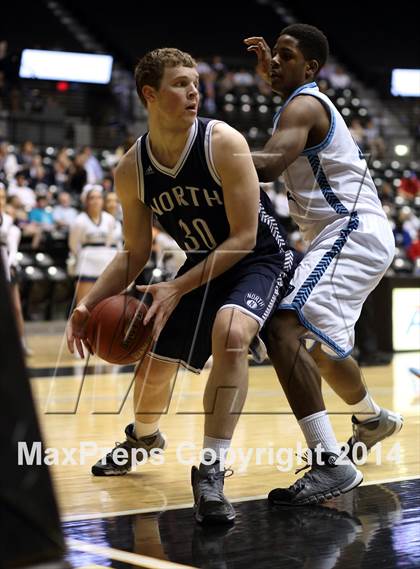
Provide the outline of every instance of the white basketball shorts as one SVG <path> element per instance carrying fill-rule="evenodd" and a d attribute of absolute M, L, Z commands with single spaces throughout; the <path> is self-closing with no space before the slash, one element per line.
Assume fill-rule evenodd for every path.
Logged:
<path fill-rule="evenodd" d="M 313 241 L 295 272 L 288 292 L 278 308 L 295 310 L 302 324 L 308 331 L 306 344 L 309 351 L 316 341 L 322 343 L 322 349 L 329 355 L 341 359 L 346 357 L 351 353 L 354 343 L 354 327 L 359 317 L 363 304 L 367 297 L 377 285 L 393 260 L 395 252 L 395 243 L 393 234 L 386 216 L 371 214 L 359 214 L 355 212 L 349 217 L 337 219 L 323 229 Z"/>

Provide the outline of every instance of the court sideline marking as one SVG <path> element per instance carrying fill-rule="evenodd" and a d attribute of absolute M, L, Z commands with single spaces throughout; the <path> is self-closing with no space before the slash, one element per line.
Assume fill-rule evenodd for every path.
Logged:
<path fill-rule="evenodd" d="M 66 542 L 69 549 L 81 551 L 98 555 L 111 559 L 115 561 L 120 561 L 146 568 L 147 569 L 196 569 L 194 567 L 165 560 L 125 551 L 109 547 L 84 542 L 70 537 Z"/>

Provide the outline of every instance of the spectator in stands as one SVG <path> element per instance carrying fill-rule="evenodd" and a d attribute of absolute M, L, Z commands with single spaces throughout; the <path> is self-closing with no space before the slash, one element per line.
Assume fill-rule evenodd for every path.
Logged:
<path fill-rule="evenodd" d="M 68 156 L 66 148 L 61 148 L 58 153 L 55 160 L 53 165 L 55 184 L 62 190 L 67 187 L 67 183 L 69 178 L 69 172 L 71 168 L 72 163 Z"/>
<path fill-rule="evenodd" d="M 203 60 L 199 58 L 197 60 L 197 71 L 200 75 L 200 79 L 205 75 L 211 72 L 211 68 L 209 64 Z"/>
<path fill-rule="evenodd" d="M 32 159 L 28 172 L 30 180 L 30 185 L 33 187 L 40 183 L 44 184 L 51 185 L 54 181 L 51 174 L 48 170 L 43 164 L 41 154 L 35 154 Z"/>
<path fill-rule="evenodd" d="M 410 235 L 410 239 L 416 239 L 418 231 L 420 228 L 420 220 L 415 214 L 413 210 L 408 206 L 404 206 L 400 211 L 398 217 L 402 224 L 403 229 Z"/>
<path fill-rule="evenodd" d="M 52 213 L 54 222 L 58 229 L 68 232 L 73 223 L 74 223 L 79 212 L 72 206 L 71 201 L 71 195 L 67 192 L 60 192 L 57 197 L 58 203 L 53 209 Z"/>
<path fill-rule="evenodd" d="M 49 237 L 54 227 L 54 221 L 51 209 L 48 204 L 48 196 L 45 194 L 41 194 L 36 197 L 36 206 L 29 212 L 28 219 L 29 224 L 25 229 L 25 235 L 32 234 L 32 249 L 38 250 L 42 241 Z"/>
<path fill-rule="evenodd" d="M 206 114 L 213 115 L 216 113 L 216 90 L 215 86 L 216 74 L 210 67 L 210 72 L 201 77 L 200 75 L 200 88 L 202 92 L 203 97 L 202 102 L 203 107 Z"/>
<path fill-rule="evenodd" d="M 69 169 L 71 165 L 71 160 L 69 157 L 69 151 L 67 147 L 61 147 L 58 151 L 56 156 L 55 161 L 61 164 L 65 170 Z"/>
<path fill-rule="evenodd" d="M 54 226 L 54 222 L 52 213 L 52 209 L 49 204 L 50 200 L 50 197 L 47 192 L 43 191 L 44 192 L 39 192 L 36 196 L 36 204 L 34 208 L 29 212 L 28 218 L 29 220 L 40 224 L 46 227 L 46 228 Z"/>
<path fill-rule="evenodd" d="M 246 69 L 242 68 L 240 70 L 234 73 L 233 78 L 236 94 L 248 93 L 255 84 L 255 76 Z"/>
<path fill-rule="evenodd" d="M 395 238 L 396 246 L 403 249 L 407 251 L 410 246 L 412 241 L 409 233 L 403 228 L 403 224 L 401 220 L 397 218 L 393 232 Z"/>
<path fill-rule="evenodd" d="M 407 251 L 407 255 L 412 262 L 415 263 L 420 259 L 420 229 L 418 229 L 416 238 L 415 238 L 409 246 Z"/>
<path fill-rule="evenodd" d="M 395 207 L 393 203 L 383 204 L 383 210 L 386 216 L 390 226 L 393 231 L 395 228 Z"/>
<path fill-rule="evenodd" d="M 116 192 L 111 191 L 105 194 L 105 198 L 104 209 L 113 216 L 116 220 L 122 221 L 122 209 Z"/>
<path fill-rule="evenodd" d="M 14 181 L 12 181 L 8 189 L 8 196 L 17 195 L 21 203 L 28 211 L 34 207 L 36 203 L 36 198 L 34 190 L 28 186 L 27 176 L 25 172 L 18 172 L 16 176 Z"/>
<path fill-rule="evenodd" d="M 223 62 L 221 57 L 219 55 L 215 55 L 212 59 L 211 67 L 214 71 L 216 74 L 216 80 L 218 81 L 224 77 L 227 71 L 227 67 L 226 66 Z"/>
<path fill-rule="evenodd" d="M 28 217 L 29 221 L 39 224 L 44 230 L 50 231 L 54 226 L 54 221 L 52 211 L 49 205 L 49 200 L 47 194 L 41 194 L 36 196 L 36 205 L 29 213 Z"/>
<path fill-rule="evenodd" d="M 94 156 L 92 148 L 89 146 L 84 146 L 80 153 L 86 157 L 84 164 L 85 169 L 87 174 L 87 184 L 97 184 L 101 183 L 103 176 L 103 171 L 98 159 Z"/>
<path fill-rule="evenodd" d="M 319 84 L 319 80 L 328 82 L 328 87 L 330 84 L 329 80 L 331 75 L 332 74 L 333 74 L 335 67 L 335 65 L 327 62 L 320 71 L 318 75 L 318 86 Z"/>
<path fill-rule="evenodd" d="M 357 118 L 353 118 L 349 127 L 349 130 L 354 140 L 359 147 L 364 153 L 365 150 L 365 145 L 366 141 L 365 136 L 365 131 L 359 119 Z"/>
<path fill-rule="evenodd" d="M 349 76 L 340 65 L 335 65 L 333 69 L 330 73 L 328 78 L 331 86 L 335 89 L 339 89 L 342 90 L 350 86 L 351 81 Z"/>
<path fill-rule="evenodd" d="M 8 195 L 7 200 L 7 206 L 13 210 L 14 214 L 15 223 L 20 227 L 22 227 L 26 224 L 28 219 L 28 215 L 18 195 Z"/>
<path fill-rule="evenodd" d="M 11 152 L 9 152 L 9 143 L 3 140 L 0 144 L 0 178 L 4 181 L 9 181 L 13 179 L 19 169 L 19 165 L 16 156 Z"/>
<path fill-rule="evenodd" d="M 200 78 L 200 100 L 205 113 L 211 115 L 216 112 L 216 96 L 215 83 L 217 76 L 216 71 L 206 62 L 202 60 L 198 60 L 197 64 L 197 68 Z"/>
<path fill-rule="evenodd" d="M 6 274 L 6 278 L 10 277 L 9 276 L 8 249 L 7 245 L 8 231 L 9 227 L 13 224 L 13 220 L 6 212 L 6 190 L 4 184 L 0 182 L 0 259 L 3 263 Z"/>
<path fill-rule="evenodd" d="M 17 264 L 17 254 L 21 236 L 21 231 L 14 223 L 15 220 L 13 207 L 7 204 L 6 193 L 4 185 L 0 183 L 0 254 L 3 259 L 7 278 L 10 283 L 10 289 L 13 308 L 16 322 L 24 353 L 27 357 L 33 355 L 33 353 L 26 344 L 24 333 L 24 321 L 22 311 L 18 281 Z"/>
<path fill-rule="evenodd" d="M 367 151 L 371 154 L 372 158 L 380 159 L 384 157 L 386 149 L 384 140 L 380 135 L 379 130 L 372 118 L 370 118 L 364 128 L 364 137 L 366 141 Z"/>
<path fill-rule="evenodd" d="M 111 192 L 114 192 L 114 180 L 112 175 L 111 174 L 107 174 L 103 179 L 102 181 L 102 185 L 104 189 L 105 194 L 107 194 Z"/>
<path fill-rule="evenodd" d="M 31 167 L 33 159 L 35 155 L 35 149 L 32 140 L 27 140 L 22 143 L 20 153 L 18 153 L 17 158 L 21 170 L 29 171 L 30 166 Z"/>
<path fill-rule="evenodd" d="M 218 94 L 222 97 L 227 93 L 231 92 L 234 90 L 235 84 L 234 78 L 234 74 L 232 71 L 228 71 L 223 78 L 219 81 L 218 86 Z"/>
<path fill-rule="evenodd" d="M 378 190 L 379 196 L 383 205 L 393 204 L 395 200 L 395 195 L 393 187 L 390 182 L 384 180 L 380 186 L 379 185 Z"/>
<path fill-rule="evenodd" d="M 68 188 L 71 193 L 79 195 L 81 194 L 83 188 L 87 183 L 87 172 L 85 168 L 86 161 L 87 159 L 87 155 L 83 153 L 80 153 L 75 156 L 74 160 L 71 164 L 69 169 Z"/>
<path fill-rule="evenodd" d="M 122 210 L 117 194 L 114 192 L 109 192 L 105 195 L 104 210 L 113 216 L 115 220 L 115 225 L 113 245 L 119 250 L 123 249 L 123 243 L 122 220 Z"/>
<path fill-rule="evenodd" d="M 102 186 L 96 186 L 86 185 L 80 198 L 86 210 L 78 215 L 70 230 L 69 239 L 69 248 L 75 262 L 72 276 L 78 276 L 78 281 L 76 291 L 76 302 L 79 303 L 82 298 L 87 295 L 97 279 L 116 253 L 116 249 L 114 245 L 115 218 L 103 210 L 104 203 Z M 67 264 L 70 271 L 73 263 L 71 262 Z"/>
<path fill-rule="evenodd" d="M 414 199 L 415 197 L 420 195 L 420 181 L 417 177 L 416 172 L 406 171 L 401 179 L 400 184 L 397 190 L 398 195 L 399 195 L 410 201 Z"/>

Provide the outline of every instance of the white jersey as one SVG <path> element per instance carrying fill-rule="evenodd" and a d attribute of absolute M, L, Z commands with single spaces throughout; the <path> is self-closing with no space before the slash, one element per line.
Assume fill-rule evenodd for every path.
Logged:
<path fill-rule="evenodd" d="M 99 277 L 105 268 L 115 255 L 116 251 L 116 246 L 114 241 L 115 221 L 114 217 L 110 214 L 102 211 L 99 223 L 95 223 L 85 212 L 81 212 L 77 217 L 70 231 L 69 238 L 69 245 L 71 252 L 77 257 L 76 274 L 80 276 L 95 278 Z"/>
<path fill-rule="evenodd" d="M 313 96 L 320 100 L 330 115 L 330 127 L 326 138 L 318 145 L 304 150 L 301 154 L 283 173 L 288 192 L 290 215 L 297 224 L 305 240 L 312 241 L 324 227 L 338 218 L 349 216 L 353 211 L 359 214 L 370 213 L 385 217 L 377 192 L 365 159 L 350 133 L 343 118 L 329 98 L 320 92 L 316 83 L 313 82 L 300 87 L 293 92 L 275 116 L 274 121 L 274 130 L 276 129 L 281 113 L 294 97 L 302 95 Z"/>
<path fill-rule="evenodd" d="M 0 215 L 0 253 L 6 273 L 6 278 L 10 281 L 10 267 L 17 265 L 17 258 L 16 258 L 21 235 L 20 229 L 14 224 L 13 219 L 10 215 L 4 213 Z"/>

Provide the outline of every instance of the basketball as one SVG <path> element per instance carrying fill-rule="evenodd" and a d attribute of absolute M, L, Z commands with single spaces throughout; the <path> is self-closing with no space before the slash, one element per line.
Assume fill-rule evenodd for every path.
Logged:
<path fill-rule="evenodd" d="M 152 340 L 152 322 L 144 327 L 143 320 L 148 308 L 146 304 L 131 296 L 120 294 L 105 299 L 98 303 L 92 311 L 88 322 L 87 337 L 95 354 L 105 361 L 115 364 L 131 364 L 140 361 L 148 351 Z"/>

